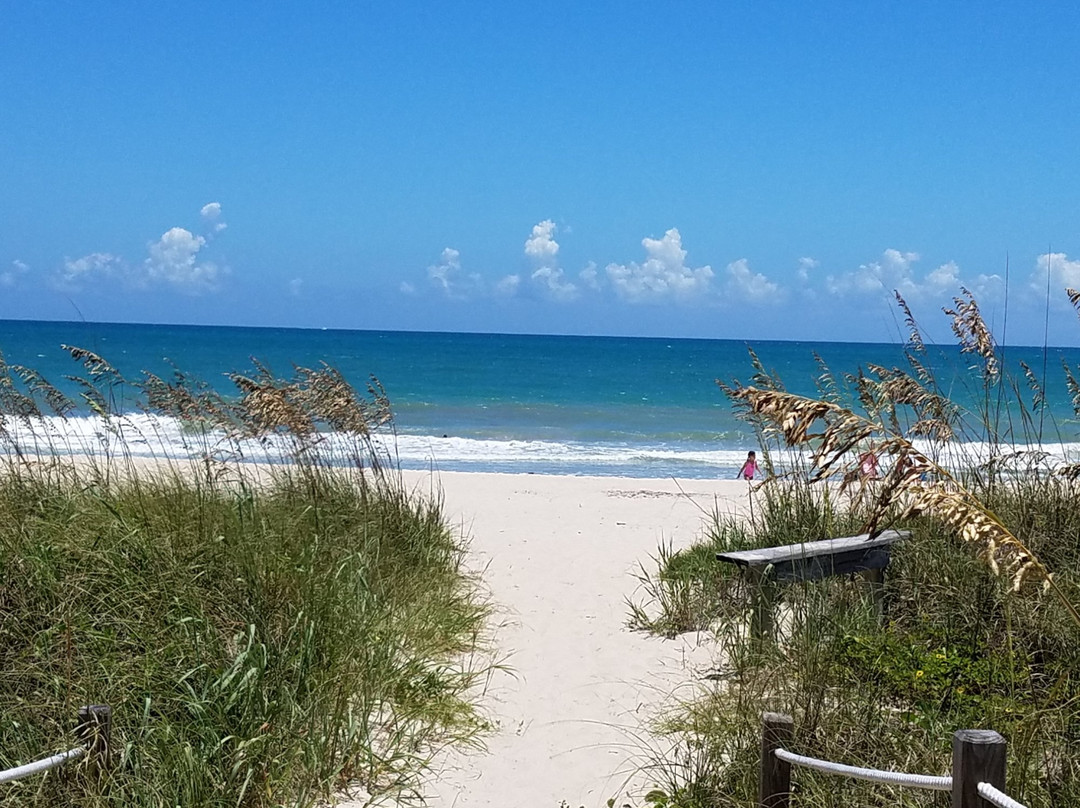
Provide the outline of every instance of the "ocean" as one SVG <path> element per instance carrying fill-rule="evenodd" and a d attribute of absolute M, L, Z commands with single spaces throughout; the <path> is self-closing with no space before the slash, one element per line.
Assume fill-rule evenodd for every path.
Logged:
<path fill-rule="evenodd" d="M 83 372 L 60 345 L 83 347 L 103 356 L 128 378 L 137 379 L 144 370 L 168 377 L 174 366 L 225 393 L 236 393 L 224 374 L 251 371 L 253 356 L 281 376 L 289 376 L 293 365 L 315 367 L 326 361 L 362 391 L 372 374 L 383 384 L 393 408 L 396 426 L 381 437 L 405 469 L 687 478 L 732 477 L 756 441 L 751 429 L 738 418 L 715 380 L 749 382 L 753 371 L 745 342 L 721 340 L 400 332 L 20 321 L 0 320 L 0 350 L 8 363 L 32 367 L 73 397 L 79 388 L 65 377 Z M 813 394 L 819 369 L 813 353 L 820 355 L 838 378 L 868 364 L 905 367 L 900 344 L 782 342 L 755 340 L 751 344 L 767 368 L 776 372 L 792 392 Z M 1017 363 L 1023 359 L 1041 375 L 1045 358 L 1049 407 L 1043 423 L 1043 445 L 1063 457 L 1076 451 L 1080 436 L 1060 363 L 1080 364 L 1078 348 L 1008 348 L 1005 363 L 1017 376 L 1021 394 L 1031 399 Z M 976 407 L 978 377 L 954 345 L 930 349 L 940 384 L 963 406 Z M 87 436 L 96 429 L 93 417 L 83 413 L 60 428 Z M 185 454 L 181 431 L 158 427 L 154 432 L 173 442 L 169 452 Z M 132 451 L 160 454 L 161 448 L 135 446 Z M 134 412 L 134 399 L 121 402 Z"/>

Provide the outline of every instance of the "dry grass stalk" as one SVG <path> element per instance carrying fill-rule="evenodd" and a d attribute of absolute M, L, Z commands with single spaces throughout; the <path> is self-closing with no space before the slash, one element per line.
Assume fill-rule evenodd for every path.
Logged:
<path fill-rule="evenodd" d="M 109 363 L 97 354 L 86 349 L 62 344 L 60 347 L 71 355 L 73 359 L 81 363 L 87 371 L 95 384 L 106 382 L 110 384 L 122 384 L 126 381 L 119 372 Z"/>
<path fill-rule="evenodd" d="M 943 308 L 944 313 L 950 316 L 952 329 L 961 347 L 961 353 L 974 353 L 983 360 L 982 370 L 985 377 L 989 379 L 998 376 L 1000 370 L 994 339 L 981 314 L 973 295 L 968 289 L 961 287 L 962 297 L 953 297 L 955 308 Z"/>
<path fill-rule="evenodd" d="M 1066 386 L 1070 396 L 1071 405 L 1076 416 L 1080 418 L 1080 384 L 1067 362 L 1062 358 L 1062 364 L 1066 382 Z"/>
<path fill-rule="evenodd" d="M 904 321 L 908 331 L 908 345 L 911 350 L 918 353 L 925 353 L 925 345 L 921 335 L 921 332 L 908 305 L 903 297 L 899 292 L 894 290 L 894 294 L 898 304 L 904 314 Z"/>
<path fill-rule="evenodd" d="M 1023 372 L 1029 388 L 1032 392 L 1032 398 L 1031 409 L 1033 413 L 1037 413 L 1041 409 L 1045 407 L 1046 401 L 1045 389 L 1036 376 L 1034 372 L 1026 362 L 1019 360 L 1019 364 Z"/>
<path fill-rule="evenodd" d="M 1066 288 L 1066 293 L 1071 303 L 1080 315 L 1080 291 L 1073 288 Z"/>

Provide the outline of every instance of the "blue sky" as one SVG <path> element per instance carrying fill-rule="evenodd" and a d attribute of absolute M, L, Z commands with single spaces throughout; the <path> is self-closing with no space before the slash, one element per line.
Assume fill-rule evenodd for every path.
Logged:
<path fill-rule="evenodd" d="M 1007 317 L 1007 342 L 1041 344 L 1050 280 L 1050 342 L 1077 345 L 1080 329 L 1061 290 L 1080 285 L 1080 9 L 1070 3 L 836 3 L 364 3 L 8 4 L 0 16 L 0 318 L 790 339 L 890 340 L 900 333 L 888 298 L 897 287 L 932 334 L 948 335 L 940 308 L 966 284 L 999 332 Z"/>

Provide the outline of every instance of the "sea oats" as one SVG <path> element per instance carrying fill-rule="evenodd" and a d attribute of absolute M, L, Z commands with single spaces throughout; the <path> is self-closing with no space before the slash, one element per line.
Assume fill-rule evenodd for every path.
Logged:
<path fill-rule="evenodd" d="M 854 450 L 876 437 L 871 449 L 876 456 L 892 456 L 893 464 L 873 496 L 865 531 L 876 534 L 888 521 L 925 514 L 944 523 L 964 542 L 971 545 L 995 575 L 1007 577 L 1015 592 L 1032 583 L 1053 588 L 1052 576 L 1042 563 L 1007 527 L 945 469 L 930 459 L 902 435 L 886 433 L 882 426 L 834 403 L 812 399 L 781 391 L 736 386 L 729 391 L 735 403 L 745 410 L 746 416 L 773 423 L 788 446 L 811 446 L 812 480 L 822 480 L 841 469 L 841 491 L 863 479 Z M 921 406 L 940 407 L 931 394 L 919 393 L 904 379 L 896 388 Z M 882 392 L 876 381 L 860 375 L 868 387 L 861 400 L 873 399 Z M 1059 590 L 1053 589 L 1078 623 L 1080 616 Z M 821 431 L 811 432 L 818 425 Z"/>
<path fill-rule="evenodd" d="M 961 352 L 977 354 L 982 360 L 982 372 L 986 378 L 996 377 L 1000 370 L 993 337 L 980 313 L 976 300 L 968 289 L 961 287 L 962 297 L 954 297 L 954 308 L 942 309 L 951 319 L 951 327 L 961 347 Z"/>

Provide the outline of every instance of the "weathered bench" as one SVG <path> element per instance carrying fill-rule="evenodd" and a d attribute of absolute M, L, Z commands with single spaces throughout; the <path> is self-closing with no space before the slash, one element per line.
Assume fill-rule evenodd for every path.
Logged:
<path fill-rule="evenodd" d="M 887 530 L 872 538 L 867 534 L 775 547 L 715 554 L 717 560 L 735 564 L 741 568 L 753 589 L 754 607 L 751 628 L 752 635 L 759 638 L 771 632 L 775 605 L 779 595 L 778 584 L 796 581 L 812 581 L 835 575 L 860 573 L 870 586 L 876 608 L 880 611 L 884 571 L 889 565 L 892 544 L 910 537 L 910 531 Z"/>

